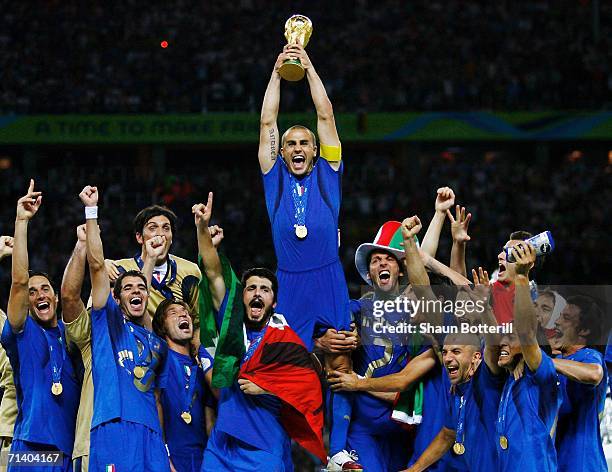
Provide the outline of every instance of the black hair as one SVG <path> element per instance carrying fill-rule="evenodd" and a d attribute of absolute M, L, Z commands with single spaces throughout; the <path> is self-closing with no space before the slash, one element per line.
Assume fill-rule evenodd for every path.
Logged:
<path fill-rule="evenodd" d="M 175 234 L 177 219 L 176 214 L 167 207 L 158 205 L 152 205 L 141 210 L 136 216 L 133 221 L 133 229 L 135 234 L 142 234 L 145 226 L 150 219 L 156 216 L 166 216 L 170 222 L 172 233 Z"/>
<path fill-rule="evenodd" d="M 534 235 L 533 234 L 527 231 L 522 230 L 518 230 L 511 233 L 509 237 L 509 240 L 526 240 L 532 237 Z"/>
<path fill-rule="evenodd" d="M 597 303 L 590 297 L 582 295 L 575 295 L 567 298 L 566 301 L 568 305 L 574 305 L 578 307 L 580 312 L 579 330 L 585 329 L 589 330 L 589 334 L 585 336 L 588 345 L 602 345 L 606 343 L 602 338 L 602 333 L 607 336 L 607 332 L 604 321 L 603 312 Z"/>
<path fill-rule="evenodd" d="M 161 301 L 156 310 L 153 317 L 152 324 L 153 331 L 159 336 L 163 338 L 166 336 L 165 324 L 166 312 L 170 306 L 175 305 L 179 305 L 184 307 L 191 317 L 191 311 L 189 305 L 185 302 L 173 298 L 169 299 L 165 298 Z"/>
<path fill-rule="evenodd" d="M 130 270 L 120 274 L 116 280 L 113 287 L 113 295 L 115 299 L 119 299 L 122 288 L 122 282 L 124 278 L 129 277 L 139 277 L 145 284 L 148 288 L 147 282 L 145 276 L 138 270 Z"/>
<path fill-rule="evenodd" d="M 278 282 L 277 278 L 274 273 L 270 270 L 266 268 L 260 267 L 256 267 L 247 270 L 243 272 L 241 279 L 241 283 L 244 287 L 248 279 L 253 276 L 256 276 L 268 279 L 271 283 L 273 292 L 273 302 L 277 301 L 278 286 Z"/>
<path fill-rule="evenodd" d="M 53 289 L 55 293 L 56 292 L 55 285 L 54 281 L 52 279 L 49 275 L 49 274 L 43 271 L 29 270 L 28 273 L 29 279 L 36 276 L 40 276 L 46 278 Z"/>

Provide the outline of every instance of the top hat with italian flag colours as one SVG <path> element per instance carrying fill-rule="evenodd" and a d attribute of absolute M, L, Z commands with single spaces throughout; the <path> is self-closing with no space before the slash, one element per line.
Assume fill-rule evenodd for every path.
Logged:
<path fill-rule="evenodd" d="M 358 271 L 361 276 L 369 285 L 373 284 L 368 276 L 369 256 L 374 250 L 381 250 L 389 253 L 396 257 L 401 264 L 405 257 L 405 253 L 401 243 L 403 243 L 403 237 L 401 231 L 401 222 L 397 221 L 388 221 L 381 226 L 372 243 L 364 243 L 359 246 L 355 254 L 355 264 Z"/>

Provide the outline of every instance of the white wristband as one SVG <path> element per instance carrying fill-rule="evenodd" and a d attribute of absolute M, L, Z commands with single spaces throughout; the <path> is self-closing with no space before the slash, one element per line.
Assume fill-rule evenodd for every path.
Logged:
<path fill-rule="evenodd" d="M 85 219 L 97 219 L 98 217 L 98 207 L 96 206 L 86 206 L 85 209 Z"/>
<path fill-rule="evenodd" d="M 170 453 L 169 448 L 167 443 L 165 443 L 165 447 L 168 457 L 170 457 Z"/>

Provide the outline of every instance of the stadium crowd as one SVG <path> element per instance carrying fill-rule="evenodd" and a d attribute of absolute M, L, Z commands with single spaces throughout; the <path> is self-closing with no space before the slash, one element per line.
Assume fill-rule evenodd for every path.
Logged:
<path fill-rule="evenodd" d="M 326 85 L 337 112 L 428 110 L 466 110 L 609 109 L 612 102 L 612 7 L 610 3 L 575 0 L 501 1 L 404 1 L 336 0 L 332 9 L 327 2 L 297 1 L 279 9 L 262 0 L 244 0 L 232 3 L 183 1 L 145 5 L 133 0 L 85 6 L 78 2 L 41 1 L 34 9 L 29 3 L 0 2 L 0 72 L 3 86 L 0 90 L 0 114 L 65 113 L 173 113 L 219 111 L 258 111 L 271 51 L 283 45 L 283 24 L 295 11 L 311 17 L 315 30 L 308 50 L 325 72 Z M 287 87 L 283 107 L 290 109 L 309 106 L 299 84 Z M 594 37 L 592 4 L 599 4 L 599 37 Z M 159 47 L 165 39 L 168 48 Z"/>
<path fill-rule="evenodd" d="M 475 236 L 467 256 L 469 267 L 482 266 L 493 270 L 496 263 L 497 247 L 509 233 L 518 207 L 527 228 L 534 232 L 550 230 L 558 245 L 558 256 L 550 258 L 538 273 L 538 282 L 544 284 L 572 284 L 578 272 L 583 284 L 598 284 L 605 280 L 611 261 L 600 253 L 607 239 L 611 207 L 602 203 L 612 198 L 612 167 L 598 151 L 586 149 L 584 159 L 576 161 L 567 160 L 568 151 L 556 150 L 550 160 L 533 167 L 534 156 L 508 144 L 492 156 L 476 147 L 468 147 L 451 159 L 443 158 L 444 148 L 414 149 L 408 159 L 393 149 L 355 148 L 347 145 L 345 152 L 353 164 L 346 167 L 346 180 L 352 183 L 344 191 L 341 215 L 341 256 L 352 295 L 358 295 L 361 282 L 354 269 L 353 258 L 357 245 L 380 227 L 380 214 L 395 220 L 410 212 L 428 219 L 433 212 L 432 197 L 439 186 L 448 185 L 457 191 L 468 210 L 473 213 L 472 230 Z M 135 215 L 140 208 L 154 203 L 165 204 L 178 214 L 179 222 L 173 252 L 192 261 L 196 258 L 195 240 L 191 227 L 190 204 L 211 189 L 218 195 L 219 212 L 212 218 L 226 229 L 228 243 L 232 248 L 232 259 L 238 267 L 275 266 L 275 258 L 268 229 L 260 226 L 265 217 L 265 205 L 256 196 L 263 192 L 257 170 L 247 155 L 255 152 L 247 148 L 228 160 L 223 150 L 167 150 L 167 171 L 156 171 L 150 161 L 137 162 L 135 149 L 66 150 L 42 148 L 32 175 L 39 175 L 38 186 L 48 194 L 46 204 L 38 216 L 47 231 L 30 234 L 33 246 L 43 249 L 32 254 L 32 267 L 47 268 L 54 279 L 59 281 L 71 243 L 64 229 L 78 219 L 78 204 L 74 200 L 75 183 L 92 176 L 105 191 L 103 205 L 117 209 L 101 219 L 102 228 L 114 228 L 106 235 L 110 257 L 119 257 L 125 250 L 136 253 L 138 249 L 123 215 Z M 27 178 L 22 163 L 22 154 L 18 151 L 13 155 L 13 167 L 0 171 L 4 184 L 0 189 L 4 201 L 16 201 Z M 12 234 L 12 209 L 7 205 L 0 210 L 0 234 Z M 6 303 L 11 272 L 2 263 L 0 272 L 0 300 Z M 439 256 L 445 261 L 450 255 L 450 231 L 447 226 L 440 241 Z M 528 192 L 517 194 L 516 188 L 526 188 Z"/>

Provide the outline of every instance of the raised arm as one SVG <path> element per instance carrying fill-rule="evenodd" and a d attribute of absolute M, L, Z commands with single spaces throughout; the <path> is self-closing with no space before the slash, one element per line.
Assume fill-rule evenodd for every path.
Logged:
<path fill-rule="evenodd" d="M 446 217 L 446 212 L 453 206 L 455 199 L 454 191 L 448 187 L 442 187 L 437 189 L 435 204 L 435 212 L 421 243 L 421 250 L 423 251 L 432 257 L 435 257 L 437 250 L 440 236 Z"/>
<path fill-rule="evenodd" d="M 142 272 L 146 280 L 148 289 L 150 292 L 151 283 L 156 262 L 163 252 L 166 242 L 166 235 L 160 235 L 149 239 L 145 244 L 145 257 L 143 264 Z"/>
<path fill-rule="evenodd" d="M 354 373 L 344 373 L 337 371 L 332 371 L 328 378 L 332 390 L 380 392 L 401 392 L 407 389 L 430 371 L 435 365 L 436 359 L 432 349 L 428 349 L 410 361 L 401 371 L 397 373 L 375 378 L 371 377 L 363 378 Z"/>
<path fill-rule="evenodd" d="M 103 308 L 106 304 L 110 291 L 110 284 L 109 277 L 106 271 L 104 259 L 103 248 L 99 227 L 97 221 L 97 215 L 98 209 L 97 205 L 99 196 L 97 187 L 93 187 L 88 185 L 82 191 L 79 196 L 85 206 L 86 218 L 86 230 L 87 236 L 86 240 L 87 258 L 90 271 L 90 275 L 92 287 L 92 307 L 97 310 Z"/>
<path fill-rule="evenodd" d="M 603 369 L 601 365 L 594 363 L 587 363 L 564 359 L 556 358 L 552 360 L 557 372 L 565 376 L 569 379 L 576 382 L 593 385 L 599 385 L 603 378 Z"/>
<path fill-rule="evenodd" d="M 535 250 L 532 245 L 526 242 L 521 242 L 512 248 L 513 253 L 516 260 L 516 269 L 514 307 L 514 326 L 519 338 L 524 359 L 531 371 L 536 371 L 541 363 L 542 353 L 537 341 L 537 321 L 535 307 L 531 297 L 528 274 L 535 262 Z"/>
<path fill-rule="evenodd" d="M 456 217 L 453 216 L 449 209 L 446 211 L 451 224 L 451 231 L 453 242 L 451 250 L 450 268 L 462 275 L 466 278 L 467 274 L 465 259 L 467 242 L 471 239 L 468 233 L 468 229 L 471 218 L 471 213 L 466 214 L 465 208 L 458 205 L 456 207 Z"/>
<path fill-rule="evenodd" d="M 197 231 L 198 249 L 206 277 L 208 279 L 213 300 L 215 310 L 219 309 L 226 293 L 226 287 L 224 282 L 221 262 L 217 251 L 213 243 L 208 226 L 212 215 L 213 197 L 213 193 L 209 192 L 206 206 L 201 203 L 197 204 L 192 207 Z"/>
<path fill-rule="evenodd" d="M 279 133 L 277 121 L 280 99 L 280 88 L 281 78 L 278 71 L 283 62 L 288 59 L 298 57 L 294 54 L 288 55 L 286 46 L 282 53 L 277 57 L 264 97 L 261 111 L 260 124 L 260 136 L 258 156 L 261 170 L 264 174 L 268 173 L 276 161 L 280 148 L 279 137 Z"/>
<path fill-rule="evenodd" d="M 9 323 L 14 331 L 21 331 L 25 322 L 29 308 L 29 275 L 28 271 L 29 265 L 28 259 L 27 232 L 29 220 L 37 213 L 42 201 L 42 192 L 34 191 L 34 180 L 31 178 L 27 194 L 18 200 L 17 207 L 13 245 L 12 265 L 11 276 L 11 285 L 8 304 L 7 315 Z"/>
<path fill-rule="evenodd" d="M 87 255 L 85 223 L 77 227 L 77 241 L 72 254 L 64 271 L 61 288 L 62 314 L 63 321 L 69 323 L 75 320 L 85 308 L 81 296 L 81 291 L 84 279 Z"/>
<path fill-rule="evenodd" d="M 338 170 L 340 165 L 341 157 L 340 152 L 329 154 L 324 151 L 326 146 L 340 148 L 340 141 L 336 126 L 333 108 L 322 81 L 318 75 L 305 50 L 300 44 L 292 44 L 287 47 L 289 53 L 297 54 L 305 70 L 312 98 L 317 115 L 317 132 L 321 146 L 320 155 L 328 161 L 333 169 Z"/>

